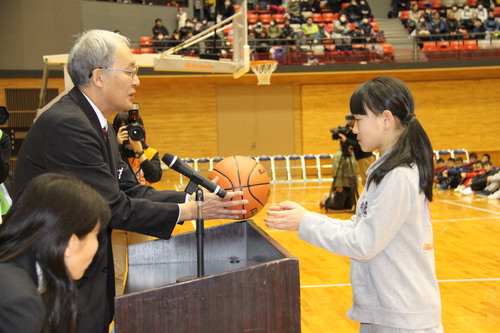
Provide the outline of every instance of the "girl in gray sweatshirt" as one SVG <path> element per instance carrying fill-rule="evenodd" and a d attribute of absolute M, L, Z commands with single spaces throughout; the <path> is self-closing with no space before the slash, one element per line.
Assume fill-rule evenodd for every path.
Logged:
<path fill-rule="evenodd" d="M 356 214 L 351 220 L 339 220 L 308 211 L 296 203 L 287 201 L 270 208 L 265 219 L 267 226 L 283 230 L 297 230 L 300 238 L 329 251 L 351 258 L 351 279 L 354 303 L 347 316 L 360 323 L 360 333 L 387 333 L 443 333 L 441 322 L 441 306 L 439 290 L 436 278 L 432 227 L 429 210 L 429 203 L 432 199 L 433 171 L 433 153 L 429 138 L 415 116 L 413 98 L 407 86 L 401 80 L 390 77 L 378 77 L 359 86 L 351 97 L 350 108 L 356 122 L 353 130 L 363 151 L 379 151 L 380 157 L 367 171 L 368 182 L 357 203 Z"/>

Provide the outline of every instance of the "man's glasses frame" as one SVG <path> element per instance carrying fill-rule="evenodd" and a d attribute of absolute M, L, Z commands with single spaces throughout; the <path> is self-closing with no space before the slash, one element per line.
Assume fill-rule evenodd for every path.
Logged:
<path fill-rule="evenodd" d="M 130 77 L 134 77 L 137 76 L 139 68 L 139 66 L 135 66 L 132 70 L 122 69 L 108 67 L 104 66 L 99 66 L 101 67 L 96 67 L 96 69 L 111 70 L 120 71 L 128 73 Z M 91 75 L 90 73 L 89 78 L 92 77 L 93 73 L 91 71 Z"/>

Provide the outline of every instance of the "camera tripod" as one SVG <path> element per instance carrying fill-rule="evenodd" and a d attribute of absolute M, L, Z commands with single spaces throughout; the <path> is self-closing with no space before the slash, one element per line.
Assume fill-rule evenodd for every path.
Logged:
<path fill-rule="evenodd" d="M 348 177 L 350 188 L 350 194 L 352 202 L 354 208 L 345 210 L 346 209 L 335 209 L 334 211 L 338 212 L 342 212 L 355 213 L 356 209 L 357 201 L 359 197 L 357 186 L 357 173 L 354 169 L 352 163 L 352 158 L 356 158 L 342 148 L 342 154 L 340 159 L 338 165 L 330 191 L 329 198 L 333 198 L 333 202 L 335 203 L 335 198 L 338 194 L 336 191 L 336 184 L 338 180 L 339 171 L 342 167 L 344 172 L 348 172 L 347 179 Z M 326 211 L 328 212 L 330 208 L 325 204 Z M 347 162 L 347 169 L 345 167 Z"/>

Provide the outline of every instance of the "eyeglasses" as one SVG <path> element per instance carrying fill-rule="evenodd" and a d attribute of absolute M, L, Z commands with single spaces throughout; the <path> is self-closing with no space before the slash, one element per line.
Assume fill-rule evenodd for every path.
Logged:
<path fill-rule="evenodd" d="M 132 70 L 122 69 L 112 68 L 104 66 L 100 66 L 102 67 L 96 67 L 97 69 L 110 70 L 120 71 L 129 73 L 129 76 L 132 77 L 136 76 L 138 74 L 139 66 L 135 66 Z M 92 72 L 89 76 L 89 78 L 91 77 L 93 73 Z"/>

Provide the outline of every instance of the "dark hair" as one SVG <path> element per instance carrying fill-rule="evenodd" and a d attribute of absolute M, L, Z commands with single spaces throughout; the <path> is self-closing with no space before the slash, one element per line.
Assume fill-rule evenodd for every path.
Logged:
<path fill-rule="evenodd" d="M 463 162 L 463 158 L 462 157 L 458 157 L 454 160 L 458 162 Z"/>
<path fill-rule="evenodd" d="M 485 153 L 481 156 L 483 157 L 487 157 L 488 159 L 488 161 L 492 159 L 491 158 L 489 154 L 487 153 Z"/>
<path fill-rule="evenodd" d="M 477 156 L 478 157 L 476 153 L 470 153 L 469 155 L 469 159 L 472 158 L 476 158 L 477 160 Z"/>
<path fill-rule="evenodd" d="M 437 161 L 437 163 L 444 163 L 444 159 L 440 158 L 438 158 Z"/>
<path fill-rule="evenodd" d="M 483 166 L 488 165 L 492 166 L 492 165 L 491 161 L 487 160 L 489 161 L 482 162 L 482 164 Z"/>
<path fill-rule="evenodd" d="M 350 100 L 350 109 L 352 114 L 366 115 L 368 109 L 377 115 L 388 109 L 401 123 L 405 128 L 392 150 L 388 152 L 388 156 L 377 169 L 372 172 L 367 182 L 367 187 L 373 182 L 378 185 L 387 173 L 399 166 L 409 166 L 416 165 L 419 172 L 419 187 L 429 201 L 432 201 L 433 171 L 433 150 L 429 139 L 425 131 L 415 116 L 414 111 L 415 106 L 412 94 L 409 89 L 401 80 L 391 77 L 377 77 L 369 81 L 365 82 L 355 90 Z"/>
<path fill-rule="evenodd" d="M 455 159 L 452 157 L 450 157 L 446 160 L 449 161 L 453 161 L 454 163 Z"/>
<path fill-rule="evenodd" d="M 41 269 L 46 289 L 43 299 L 46 307 L 46 314 L 43 332 L 75 332 L 77 308 L 75 285 L 65 264 L 64 257 L 70 238 L 74 234 L 81 240 L 99 225 L 102 230 L 106 228 L 110 217 L 110 211 L 109 206 L 105 199 L 94 190 L 80 180 L 70 175 L 47 173 L 34 178 L 27 186 L 12 207 L 0 228 L 0 262 L 5 262 L 24 254 L 31 253 Z"/>
<path fill-rule="evenodd" d="M 117 113 L 114 119 L 113 118 L 113 123 L 112 125 L 115 132 L 118 133 L 120 127 L 124 126 L 129 124 L 129 116 L 128 111 L 123 111 L 118 113 Z M 149 146 L 146 143 L 146 131 L 144 131 L 144 138 L 141 143 L 142 143 L 143 149 L 145 149 Z M 137 123 L 139 123 L 144 129 L 144 124 L 141 116 L 139 114 L 137 117 Z"/>

